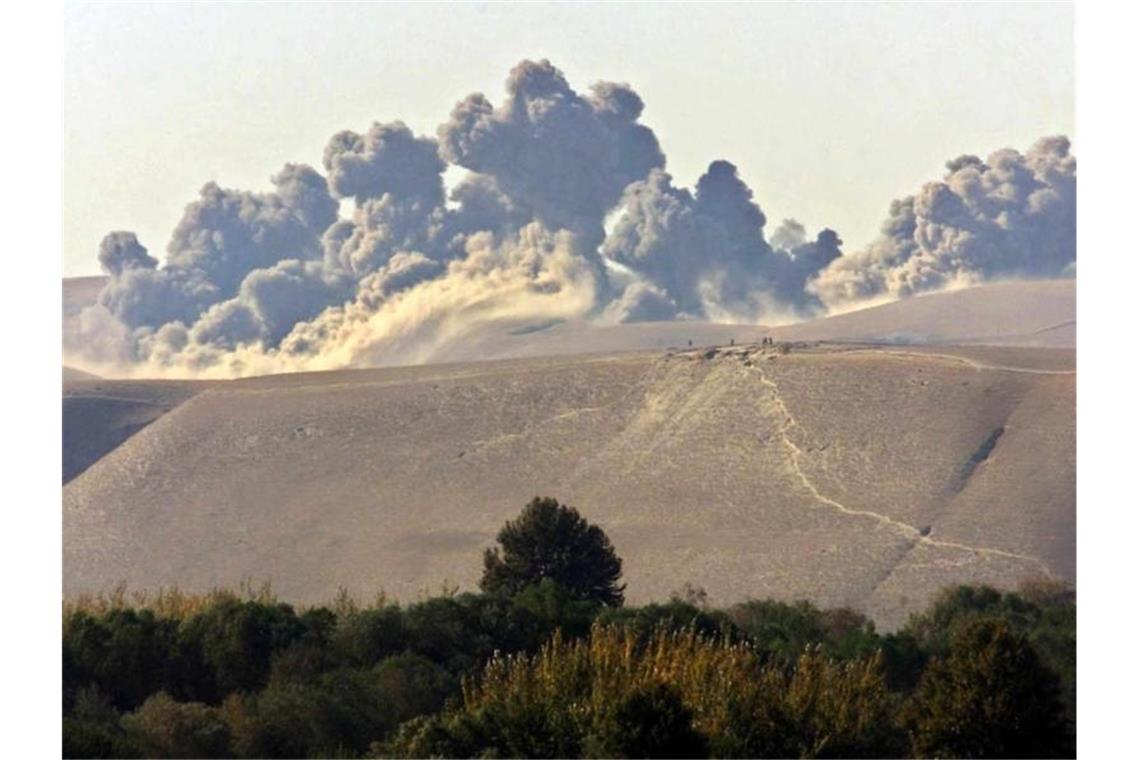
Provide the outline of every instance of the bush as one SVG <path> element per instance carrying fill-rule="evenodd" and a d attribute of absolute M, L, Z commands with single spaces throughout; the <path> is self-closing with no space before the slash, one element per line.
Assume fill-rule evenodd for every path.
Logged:
<path fill-rule="evenodd" d="M 339 616 L 335 629 L 331 633 L 331 647 L 342 665 L 352 667 L 370 667 L 390 655 L 403 651 L 409 641 L 405 626 L 404 617 L 399 608 L 393 605 L 387 605 L 379 608 L 351 611 Z"/>
<path fill-rule="evenodd" d="M 448 698 L 459 693 L 459 681 L 447 671 L 424 657 L 408 653 L 387 658 L 375 668 L 376 686 L 382 696 L 388 723 L 393 726 L 418 716 L 439 711 Z"/>
<path fill-rule="evenodd" d="M 132 709 L 166 685 L 170 678 L 170 665 L 177 624 L 172 621 L 159 619 L 148 610 L 115 609 L 101 616 L 81 612 L 67 616 L 64 621 L 63 637 L 64 689 L 65 702 L 73 699 L 78 689 L 95 684 L 118 709 Z"/>
<path fill-rule="evenodd" d="M 78 689 L 72 701 L 70 715 L 64 718 L 62 728 L 64 758 L 94 758 L 115 757 L 128 758 L 143 757 L 143 752 L 120 727 L 120 715 L 111 702 L 97 687 L 91 686 Z"/>
<path fill-rule="evenodd" d="M 62 724 L 62 758 L 143 758 L 144 754 L 117 725 L 111 725 L 65 717 Z"/>
<path fill-rule="evenodd" d="M 514 591 L 440 596 L 401 609 L 382 600 L 364 610 L 347 600 L 297 613 L 269 597 L 247 598 L 223 592 L 132 610 L 122 594 L 103 605 L 77 605 L 65 612 L 63 631 L 65 756 L 358 756 L 367 751 L 390 755 L 437 756 L 713 755 L 718 756 L 895 756 L 910 749 L 919 754 L 1065 754 L 1074 751 L 1076 615 L 1072 591 L 1042 581 L 1016 595 L 982 587 L 950 589 L 900 632 L 880 637 L 866 618 L 850 610 L 821 610 L 808 603 L 748 602 L 724 611 L 712 610 L 697 593 L 638 608 L 616 607 L 574 592 L 550 576 Z"/>
<path fill-rule="evenodd" d="M 845 608 L 823 611 L 807 601 L 788 603 L 771 600 L 753 600 L 731 607 L 727 617 L 756 644 L 757 648 L 784 662 L 792 662 L 810 645 L 819 645 L 825 654 L 843 659 L 853 659 L 871 656 L 883 646 L 883 640 L 876 634 L 873 623 L 861 614 Z"/>
<path fill-rule="evenodd" d="M 597 715 L 584 742 L 585 755 L 589 757 L 640 758 L 689 758 L 706 757 L 708 752 L 707 739 L 693 728 L 691 711 L 684 706 L 676 690 L 665 684 L 657 684 L 635 690 L 617 702 L 610 712 Z"/>
<path fill-rule="evenodd" d="M 162 691 L 148 699 L 138 710 L 122 717 L 122 726 L 148 757 L 175 758 L 229 758 L 230 730 L 217 709 L 200 703 L 178 703 Z"/>
<path fill-rule="evenodd" d="M 1024 583 L 1018 593 L 1003 593 L 986 586 L 958 586 L 943 590 L 928 610 L 911 618 L 903 635 L 911 634 L 925 657 L 936 656 L 946 658 L 951 640 L 960 630 L 980 620 L 999 620 L 1005 622 L 1012 632 L 1026 636 L 1041 661 L 1060 678 L 1067 719 L 1072 723 L 1076 716 L 1076 600 L 1071 589 L 1057 581 L 1035 580 Z"/>
<path fill-rule="evenodd" d="M 579 756 L 586 752 L 640 756 L 662 753 L 666 735 L 686 754 L 707 748 L 719 756 L 878 756 L 894 754 L 903 739 L 891 720 L 893 707 L 878 658 L 839 664 L 817 652 L 804 654 L 790 673 L 781 664 L 764 665 L 748 645 L 702 636 L 691 629 L 679 632 L 660 629 L 646 640 L 633 630 L 595 624 L 588 639 L 569 642 L 558 634 L 534 656 L 495 657 L 487 666 L 479 683 L 465 685 L 462 704 L 436 718 L 417 721 L 402 728 L 385 750 L 401 756 Z"/>
<path fill-rule="evenodd" d="M 740 631 L 723 612 L 707 611 L 675 598 L 664 605 L 655 603 L 635 608 L 604 608 L 597 616 L 597 621 L 604 624 L 626 627 L 643 636 L 648 636 L 661 629 L 680 631 L 690 629 L 707 636 L 718 635 L 743 638 Z"/>
<path fill-rule="evenodd" d="M 546 578 L 536 585 L 526 587 L 513 598 L 512 602 L 520 616 L 526 615 L 532 618 L 538 629 L 540 639 L 527 641 L 525 648 L 533 650 L 556 630 L 561 630 L 565 635 L 576 638 L 587 634 L 593 621 L 602 610 L 611 611 L 616 608 L 604 608 L 594 600 L 576 598 L 573 593 L 552 579 Z"/>
<path fill-rule="evenodd" d="M 323 754 L 356 755 L 366 751 L 371 742 L 393 728 L 396 724 L 389 717 L 382 694 L 371 671 L 339 670 L 326 674 L 316 683 L 287 683 L 270 685 L 254 697 L 232 700 L 227 710 L 235 736 L 235 748 L 241 755 L 251 757 L 310 757 Z"/>
<path fill-rule="evenodd" d="M 976 620 L 959 629 L 952 638 L 947 658 L 934 660 L 923 674 L 917 693 L 907 708 L 906 719 L 911 729 L 913 750 L 918 756 L 991 757 L 1070 757 L 1075 754 L 1061 704 L 1057 678 L 1043 666 L 1024 635 L 1013 633 L 1006 621 Z"/>
<path fill-rule="evenodd" d="M 944 589 L 936 596 L 933 604 L 923 612 L 912 616 L 906 627 L 925 651 L 933 655 L 943 656 L 948 652 L 951 639 L 960 628 L 974 621 L 985 618 L 1006 620 L 1015 630 L 1024 631 L 1030 628 L 1039 616 L 1040 608 L 1016 594 L 1001 592 L 989 586 L 957 586 Z"/>
<path fill-rule="evenodd" d="M 188 692 L 179 696 L 216 704 L 226 695 L 238 691 L 256 691 L 265 687 L 268 681 L 274 652 L 282 650 L 301 639 L 308 631 L 289 605 L 225 599 L 182 622 L 178 635 L 178 652 L 182 670 L 180 681 L 188 687 Z"/>

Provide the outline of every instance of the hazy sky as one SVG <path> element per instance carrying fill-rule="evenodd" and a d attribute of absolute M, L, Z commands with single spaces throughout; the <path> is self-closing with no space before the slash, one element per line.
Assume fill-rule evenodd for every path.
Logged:
<path fill-rule="evenodd" d="M 1008 146 L 1024 149 L 1041 135 L 1063 133 L 1074 138 L 1073 8 L 1069 4 L 878 5 L 416 4 L 351 4 L 68 5 L 65 20 L 65 275 L 95 274 L 98 241 L 110 229 L 134 229 L 153 255 L 163 258 L 171 230 L 205 181 L 248 190 L 269 189 L 268 177 L 290 160 L 317 166 L 327 139 L 341 129 L 365 130 L 373 121 L 404 120 L 415 132 L 433 134 L 458 100 L 478 90 L 498 104 L 509 69 L 522 58 L 549 58 L 580 91 L 598 79 L 630 83 L 647 104 L 642 121 L 655 130 L 677 183 L 690 186 L 711 160 L 724 158 L 736 163 L 774 228 L 783 217 L 796 217 L 812 231 L 830 225 L 853 251 L 873 238 L 891 200 L 941 175 L 943 162 L 962 153 L 985 153 Z"/>

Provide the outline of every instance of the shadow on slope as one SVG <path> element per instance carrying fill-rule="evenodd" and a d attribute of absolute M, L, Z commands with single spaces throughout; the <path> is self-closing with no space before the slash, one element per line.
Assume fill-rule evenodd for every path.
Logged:
<path fill-rule="evenodd" d="M 69 379 L 66 367 L 63 391 L 62 441 L 62 482 L 66 484 L 143 428 L 213 383 L 189 381 L 125 381 L 103 380 L 83 372 L 80 379 Z"/>

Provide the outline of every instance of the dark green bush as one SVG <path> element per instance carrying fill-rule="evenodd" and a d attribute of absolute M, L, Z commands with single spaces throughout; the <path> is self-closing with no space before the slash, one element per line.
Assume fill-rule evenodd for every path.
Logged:
<path fill-rule="evenodd" d="M 388 658 L 375 667 L 376 686 L 382 696 L 388 721 L 393 726 L 418 716 L 439 711 L 449 697 L 459 693 L 459 680 L 448 671 L 424 657 L 409 653 L 405 653 Z"/>
<path fill-rule="evenodd" d="M 98 617 L 82 612 L 68 616 L 64 622 L 63 636 L 64 690 L 65 702 L 74 698 L 76 690 L 94 684 L 121 710 L 131 709 L 140 704 L 150 695 L 164 688 L 171 679 L 172 652 L 177 629 L 176 621 L 156 618 L 149 610 L 122 609 Z"/>
<path fill-rule="evenodd" d="M 301 639 L 309 632 L 289 605 L 225 599 L 182 622 L 178 634 L 179 658 L 189 689 L 180 696 L 215 704 L 229 693 L 257 691 L 268 683 L 274 652 L 283 650 Z"/>
<path fill-rule="evenodd" d="M 708 739 L 693 728 L 691 711 L 685 707 L 676 689 L 664 684 L 656 684 L 638 690 L 624 697 L 612 710 L 597 717 L 584 742 L 584 754 L 589 757 L 636 758 L 693 758 L 706 757 L 708 752 Z"/>
<path fill-rule="evenodd" d="M 351 611 L 340 616 L 331 635 L 331 646 L 335 656 L 342 665 L 350 667 L 370 667 L 386 657 L 404 650 L 408 644 L 408 635 L 405 625 L 405 615 L 396 605 L 387 605 L 379 608 Z"/>
<path fill-rule="evenodd" d="M 708 611 L 697 607 L 690 603 L 675 599 L 665 603 L 652 603 L 638 608 L 604 608 L 597 615 L 596 621 L 631 628 L 646 635 L 663 627 L 675 631 L 691 629 L 703 634 L 716 635 L 739 636 L 741 632 L 734 626 L 728 615 L 719 611 Z"/>
<path fill-rule="evenodd" d="M 142 749 L 135 744 L 119 726 L 87 721 L 65 716 L 62 725 L 62 758 L 141 758 L 145 756 Z"/>
<path fill-rule="evenodd" d="M 231 738 L 230 729 L 216 708 L 200 703 L 183 703 L 175 701 L 162 691 L 148 699 L 135 711 L 122 717 L 122 726 L 147 757 L 168 758 L 221 758 L 230 757 Z"/>
<path fill-rule="evenodd" d="M 989 757 L 1074 757 L 1056 675 L 1044 667 L 1025 636 L 1012 631 L 1007 622 L 993 619 L 977 619 L 955 629 L 945 658 L 935 658 L 923 674 L 918 690 L 906 710 L 905 718 L 911 731 L 913 752 L 918 756 Z"/>

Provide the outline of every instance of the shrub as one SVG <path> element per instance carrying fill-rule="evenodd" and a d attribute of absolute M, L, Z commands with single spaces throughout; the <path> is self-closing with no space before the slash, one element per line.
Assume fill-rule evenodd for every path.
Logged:
<path fill-rule="evenodd" d="M 677 690 L 666 684 L 657 684 L 632 691 L 614 704 L 611 710 L 597 715 L 584 742 L 585 755 L 589 757 L 648 758 L 691 758 L 708 756 L 707 739 L 693 728 L 691 712 L 682 702 Z"/>
<path fill-rule="evenodd" d="M 519 613 L 531 617 L 536 625 L 540 638 L 526 643 L 531 650 L 544 641 L 556 630 L 561 629 L 565 635 L 576 638 L 587 634 L 594 620 L 603 607 L 594 600 L 577 598 L 572 592 L 552 579 L 545 578 L 539 584 L 526 587 L 513 598 L 512 603 Z"/>
<path fill-rule="evenodd" d="M 64 758 L 92 758 L 117 757 L 126 758 L 143 757 L 143 752 L 120 727 L 120 715 L 111 702 L 97 687 L 90 686 L 77 689 L 71 707 L 71 714 L 64 717 L 62 727 L 63 749 L 62 754 Z"/>
<path fill-rule="evenodd" d="M 273 654 L 302 639 L 307 630 L 289 605 L 225 599 L 181 622 L 178 635 L 178 652 L 182 676 L 179 680 L 188 687 L 187 697 L 215 704 L 232 691 L 257 691 L 268 683 Z"/>
<path fill-rule="evenodd" d="M 169 667 L 177 623 L 160 619 L 148 610 L 113 609 L 104 615 L 97 616 L 82 612 L 70 614 L 64 619 L 63 642 L 64 684 L 65 700 L 72 699 L 79 688 L 94 684 L 120 709 L 131 709 L 142 703 L 149 695 L 163 688 L 170 677 Z"/>
<path fill-rule="evenodd" d="M 1006 621 L 976 620 L 959 629 L 952 638 L 947 658 L 934 659 L 923 675 L 917 693 L 907 708 L 906 719 L 911 730 L 913 751 L 919 756 L 992 757 L 1062 757 L 1074 755 L 1055 676 L 1042 665 L 1025 636 L 1013 633 Z"/>
<path fill-rule="evenodd" d="M 1068 719 L 1072 724 L 1076 716 L 1076 597 L 1068 586 L 1056 581 L 1035 579 L 1022 584 L 1018 593 L 1003 593 L 986 586 L 960 586 L 944 589 L 927 610 L 912 617 L 902 635 L 911 634 L 925 656 L 946 657 L 952 639 L 960 630 L 980 620 L 1002 620 L 1009 626 L 1011 632 L 1026 636 L 1041 662 L 1058 676 L 1061 682 L 1062 697 Z"/>
<path fill-rule="evenodd" d="M 338 616 L 336 627 L 331 633 L 331 645 L 334 655 L 342 665 L 353 667 L 370 667 L 389 655 L 402 651 L 407 646 L 407 635 L 401 610 L 392 604 L 377 608 L 348 611 Z"/>
<path fill-rule="evenodd" d="M 608 608 L 601 610 L 597 617 L 598 622 L 611 625 L 627 627 L 641 635 L 647 636 L 662 628 L 673 631 L 691 629 L 702 635 L 711 636 L 717 635 L 742 637 L 739 630 L 723 612 L 705 610 L 679 599 L 674 599 L 664 604 L 654 603 L 635 608 Z"/>
<path fill-rule="evenodd" d="M 143 758 L 144 754 L 118 726 L 98 723 L 65 717 L 62 723 L 62 758 Z"/>
<path fill-rule="evenodd" d="M 122 718 L 122 726 L 148 757 L 175 758 L 216 758 L 229 757 L 230 731 L 218 710 L 201 703 L 179 703 L 162 691 L 148 699 L 140 708 Z"/>
<path fill-rule="evenodd" d="M 480 682 L 465 684 L 462 704 L 436 718 L 417 721 L 402 728 L 386 750 L 398 755 L 577 756 L 589 751 L 635 756 L 662 752 L 661 738 L 669 734 L 686 753 L 706 748 L 719 756 L 766 756 L 889 755 L 900 745 L 901 734 L 892 727 L 892 706 L 879 658 L 839 664 L 817 652 L 805 653 L 790 671 L 774 663 L 763 665 L 749 645 L 703 636 L 692 629 L 680 632 L 660 629 L 646 639 L 631 629 L 595 624 L 588 639 L 569 641 L 557 634 L 535 655 L 498 656 L 485 667 Z M 630 734 L 622 739 L 618 726 L 624 726 Z"/>
<path fill-rule="evenodd" d="M 872 655 L 883 647 L 883 641 L 875 631 L 873 623 L 861 614 L 849 609 L 821 610 L 806 600 L 789 603 L 772 600 L 751 600 L 728 609 L 728 618 L 755 643 L 759 649 L 785 662 L 793 662 L 808 645 L 820 645 L 825 654 L 843 659 L 865 658 Z"/>
<path fill-rule="evenodd" d="M 387 658 L 375 668 L 376 686 L 383 698 L 387 722 L 393 726 L 418 716 L 439 711 L 448 698 L 459 693 L 459 681 L 444 669 L 427 659 L 411 653 L 407 653 Z"/>
<path fill-rule="evenodd" d="M 912 616 L 906 627 L 925 651 L 933 655 L 944 656 L 948 651 L 951 639 L 960 628 L 982 618 L 997 618 L 1005 620 L 1016 630 L 1024 631 L 1030 628 L 1040 615 L 1040 608 L 1015 594 L 1003 593 L 989 586 L 956 586 L 943 589 L 935 598 L 934 602 L 923 612 Z"/>

